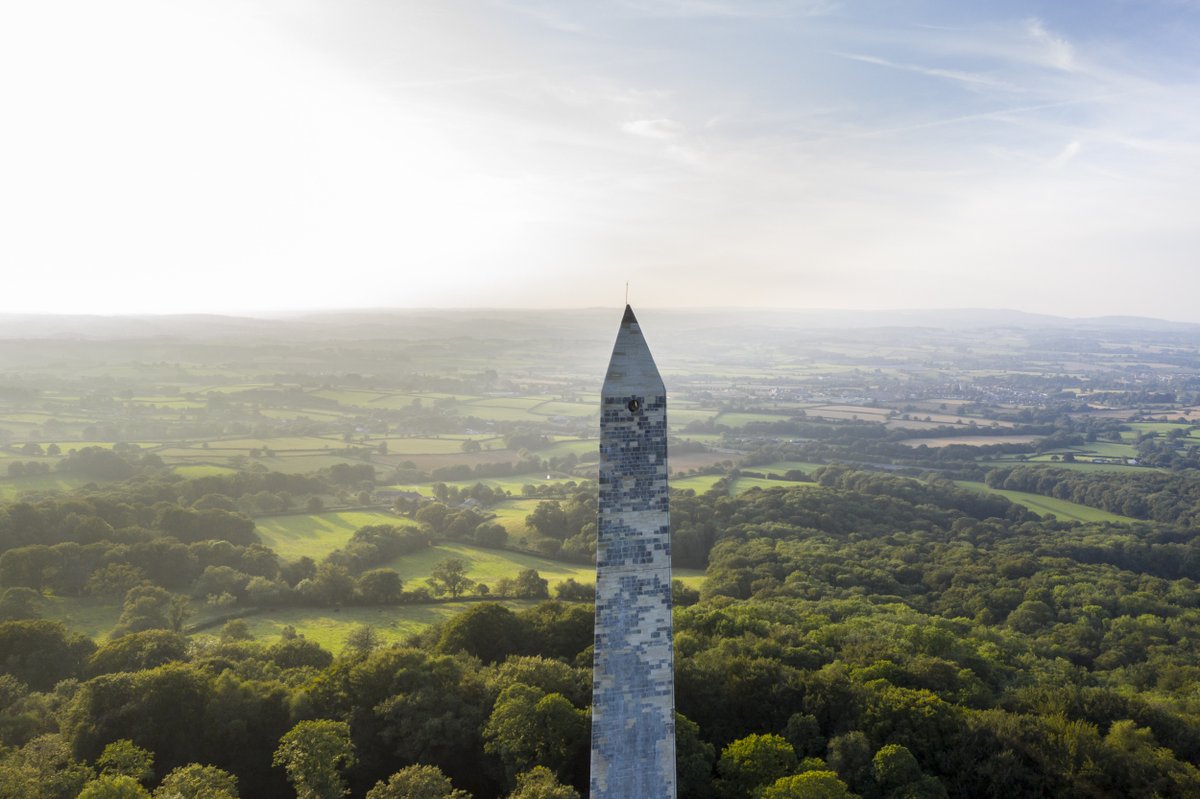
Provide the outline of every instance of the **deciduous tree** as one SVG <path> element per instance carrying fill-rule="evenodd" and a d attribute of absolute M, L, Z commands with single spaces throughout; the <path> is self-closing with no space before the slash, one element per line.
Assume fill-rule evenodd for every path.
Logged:
<path fill-rule="evenodd" d="M 284 768 L 297 793 L 297 799 L 339 799 L 348 792 L 340 771 L 355 762 L 348 723 L 330 720 L 309 720 L 300 722 L 282 737 L 271 764 Z"/>
<path fill-rule="evenodd" d="M 365 799 L 470 799 L 470 795 L 463 791 L 454 789 L 450 780 L 436 766 L 420 765 L 413 765 L 400 770 L 391 776 L 386 783 L 380 780 L 367 794 Z"/>

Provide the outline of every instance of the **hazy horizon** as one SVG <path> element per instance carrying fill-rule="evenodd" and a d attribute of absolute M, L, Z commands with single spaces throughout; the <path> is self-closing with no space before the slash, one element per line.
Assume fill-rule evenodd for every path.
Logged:
<path fill-rule="evenodd" d="M 165 313 L 269 314 L 380 308 L 553 308 L 620 305 L 627 280 L 635 306 L 925 310 L 985 307 L 1080 318 L 1123 314 L 1200 323 L 1200 309 L 1187 291 L 1200 247 L 1200 6 L 1170 0 L 959 4 L 944 0 L 847 4 L 833 0 L 623 0 L 608 4 L 497 0 L 396 4 L 357 0 L 171 2 L 50 0 L 0 8 L 0 94 L 9 122 L 0 133 L 0 258 L 4 279 L 0 313 L 130 314 Z"/>
<path fill-rule="evenodd" d="M 213 335 L 236 335 L 240 325 L 314 323 L 322 329 L 363 330 L 384 325 L 406 330 L 429 325 L 439 329 L 456 324 L 470 325 L 471 335 L 481 335 L 489 318 L 505 326 L 498 335 L 516 329 L 544 331 L 559 326 L 605 331 L 622 313 L 623 304 L 532 308 L 492 306 L 342 307 L 275 309 L 248 309 L 231 313 L 206 311 L 99 313 L 0 312 L 0 339 L 52 337 L 66 334 L 137 335 L 140 328 L 127 328 L 127 324 L 152 324 L 146 335 L 207 334 L 204 325 L 211 323 Z M 1153 330 L 1159 329 L 1200 330 L 1200 323 L 1162 317 L 1124 314 L 1077 316 L 1038 313 L 1009 308 L 816 308 L 755 306 L 643 306 L 632 303 L 640 319 L 654 327 L 672 329 L 755 327 L 766 329 L 834 329 L 909 328 L 979 329 L 1013 327 L 1033 329 L 1070 328 Z"/>

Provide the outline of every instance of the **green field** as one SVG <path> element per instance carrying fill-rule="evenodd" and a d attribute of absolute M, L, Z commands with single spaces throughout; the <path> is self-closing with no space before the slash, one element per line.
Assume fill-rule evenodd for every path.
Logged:
<path fill-rule="evenodd" d="M 560 457 L 572 453 L 578 457 L 587 454 L 597 453 L 599 449 L 599 439 L 563 439 L 545 448 L 538 450 L 536 454 L 541 458 Z"/>
<path fill-rule="evenodd" d="M 98 640 L 104 638 L 116 623 L 120 615 L 121 605 L 119 601 L 103 601 L 93 597 L 65 597 L 50 596 L 42 598 L 37 611 L 45 618 L 60 622 L 70 629 L 84 634 Z"/>
<path fill-rule="evenodd" d="M 380 524 L 390 524 L 400 526 L 415 524 L 409 520 L 391 513 L 379 512 L 348 511 L 305 515 L 299 514 L 256 518 L 256 530 L 266 546 L 270 547 L 284 560 L 294 560 L 302 556 L 307 556 L 318 561 L 329 553 L 345 544 L 356 530 L 364 526 Z"/>
<path fill-rule="evenodd" d="M 93 482 L 106 482 L 78 476 L 49 473 L 51 474 L 16 477 L 0 476 L 0 500 L 10 500 L 16 498 L 24 491 L 36 491 L 40 492 L 53 491 L 68 491 Z"/>
<path fill-rule="evenodd" d="M 372 446 L 377 446 L 380 441 L 386 441 L 388 454 L 395 455 L 402 454 L 451 454 L 463 452 L 464 440 L 477 440 L 483 450 L 501 449 L 505 447 L 503 439 L 488 435 L 461 436 L 397 438 L 393 437 L 378 440 L 372 439 L 367 443 Z"/>
<path fill-rule="evenodd" d="M 764 473 L 773 473 L 781 475 L 790 470 L 798 470 L 806 473 L 810 476 L 818 469 L 828 465 L 819 463 L 795 461 L 780 461 L 758 466 L 743 467 L 745 470 Z"/>
<path fill-rule="evenodd" d="M 487 512 L 494 515 L 494 521 L 504 526 L 511 536 L 522 537 L 529 532 L 526 523 L 526 517 L 534 511 L 541 500 L 533 499 L 510 499 L 487 508 Z"/>
<path fill-rule="evenodd" d="M 332 452 L 328 454 L 298 455 L 285 454 L 278 456 L 259 458 L 255 462 L 265 465 L 269 470 L 292 474 L 306 474 L 341 463 L 360 464 L 362 461 L 344 457 Z"/>
<path fill-rule="evenodd" d="M 670 485 L 672 488 L 685 489 L 690 489 L 694 491 L 698 494 L 702 494 L 708 491 L 716 482 L 722 478 L 722 475 L 696 475 L 685 477 L 675 477 L 670 479 Z"/>
<path fill-rule="evenodd" d="M 739 477 L 734 480 L 731 489 L 733 494 L 740 494 L 757 487 L 764 490 L 802 486 L 812 486 L 816 484 L 809 482 L 798 482 L 750 477 Z"/>
<path fill-rule="evenodd" d="M 348 446 L 338 437 L 309 436 L 292 437 L 252 438 L 214 440 L 210 442 L 210 449 L 258 449 L 269 448 L 274 451 L 281 452 L 298 450 L 305 451 L 322 451 L 326 449 L 340 449 Z"/>
<path fill-rule="evenodd" d="M 477 484 L 482 484 L 491 488 L 503 491 L 516 498 L 521 497 L 524 485 L 541 486 L 557 486 L 572 482 L 579 484 L 584 478 L 566 476 L 562 473 L 552 473 L 549 477 L 544 473 L 533 473 L 500 478 L 480 478 L 456 481 L 445 481 L 445 485 L 461 488 L 469 488 Z M 432 483 L 398 484 L 382 487 L 389 490 L 414 491 L 429 496 L 433 496 Z"/>
<path fill-rule="evenodd" d="M 1079 458 L 1080 453 L 1104 457 L 1137 458 L 1137 448 L 1130 444 L 1111 442 L 1091 442 L 1077 450 L 1073 450 Z"/>
<path fill-rule="evenodd" d="M 1064 462 L 1051 462 L 1048 455 L 1022 461 L 1014 459 L 1008 460 L 998 459 L 979 461 L 981 465 L 992 467 L 1010 467 L 1027 464 L 1044 466 L 1048 465 L 1059 468 L 1083 471 L 1109 471 L 1126 472 L 1144 470 L 1158 470 L 1146 467 L 1123 464 L 1094 463 L 1077 461 L 1072 463 Z"/>
<path fill-rule="evenodd" d="M 734 480 L 731 489 L 732 493 L 739 494 L 756 487 L 764 489 L 813 485 L 812 483 L 753 477 L 739 477 Z M 698 495 L 707 492 L 723 475 L 694 475 L 690 476 L 672 478 L 670 484 L 672 488 L 694 490 Z M 778 462 L 773 464 L 748 468 L 748 471 L 765 474 L 770 473 L 781 475 L 789 470 L 801 470 L 810 474 L 822 464 L 795 462 Z"/>
<path fill-rule="evenodd" d="M 503 577 L 514 577 L 519 571 L 531 568 L 537 570 L 540 576 L 548 580 L 551 587 L 557 582 L 570 578 L 583 582 L 594 582 L 595 566 L 570 564 L 534 555 L 501 550 L 487 549 L 454 542 L 442 542 L 424 551 L 402 556 L 384 565 L 396 570 L 407 584 L 423 584 L 437 564 L 449 558 L 459 558 L 467 564 L 469 578 L 490 584 Z"/>
<path fill-rule="evenodd" d="M 717 415 L 717 411 L 707 410 L 679 409 L 670 409 L 668 413 L 668 421 L 671 427 L 682 427 L 694 421 L 706 421 L 712 419 Z"/>
<path fill-rule="evenodd" d="M 187 478 L 194 478 L 236 473 L 235 469 L 228 467 L 211 464 L 189 464 L 185 465 L 179 465 L 174 467 L 175 473 Z"/>
<path fill-rule="evenodd" d="M 329 651 L 336 653 L 342 649 L 351 630 L 356 626 L 364 624 L 372 626 L 385 643 L 399 642 L 428 627 L 440 623 L 470 607 L 472 602 L 449 602 L 445 603 L 383 607 L 301 608 L 269 609 L 244 619 L 254 637 L 261 642 L 271 642 L 278 639 L 283 628 L 290 625 L 301 635 L 316 642 Z M 516 609 L 530 605 L 532 601 L 502 600 L 503 605 Z"/>
<path fill-rule="evenodd" d="M 956 486 L 1003 496 L 1013 502 L 1024 506 L 1040 514 L 1054 514 L 1058 519 L 1087 522 L 1094 521 L 1135 522 L 1133 518 L 1115 514 L 1099 509 L 1059 499 L 1032 493 L 991 488 L 982 482 L 956 481 Z"/>
<path fill-rule="evenodd" d="M 1156 433 L 1164 436 L 1172 430 L 1186 430 L 1188 426 L 1169 422 L 1134 422 L 1128 424 L 1131 430 L 1122 432 L 1122 440 L 1132 441 L 1139 435 L 1145 433 Z"/>
<path fill-rule="evenodd" d="M 104 640 L 121 616 L 121 601 L 113 599 L 100 599 L 91 596 L 71 597 L 46 596 L 42 598 L 37 609 L 42 618 L 60 622 L 70 629 L 98 640 Z M 186 622 L 191 625 L 229 613 L 229 609 L 215 608 L 193 597 L 190 607 L 193 615 Z"/>
<path fill-rule="evenodd" d="M 563 416 L 577 418 L 585 418 L 599 415 L 597 405 L 593 403 L 572 403 L 557 401 L 547 401 L 531 408 L 532 412 L 544 416 Z"/>
<path fill-rule="evenodd" d="M 790 420 L 790 416 L 781 414 L 736 412 L 727 412 L 719 414 L 715 423 L 735 428 L 754 422 L 773 422 Z"/>

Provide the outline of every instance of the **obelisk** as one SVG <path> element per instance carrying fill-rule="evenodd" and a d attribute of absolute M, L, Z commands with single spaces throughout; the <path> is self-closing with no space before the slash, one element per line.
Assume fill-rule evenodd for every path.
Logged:
<path fill-rule="evenodd" d="M 599 498 L 590 792 L 591 799 L 672 799 L 676 798 L 673 647 L 671 609 L 671 579 L 665 387 L 631 308 L 626 306 L 603 385 L 600 430 Z"/>

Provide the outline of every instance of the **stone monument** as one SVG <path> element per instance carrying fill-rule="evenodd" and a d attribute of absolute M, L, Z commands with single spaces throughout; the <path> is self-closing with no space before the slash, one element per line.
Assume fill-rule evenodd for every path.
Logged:
<path fill-rule="evenodd" d="M 671 575 L 665 387 L 631 308 L 626 306 L 603 385 L 600 433 L 599 498 L 590 788 L 591 799 L 676 799 L 673 644 L 671 609 Z"/>

